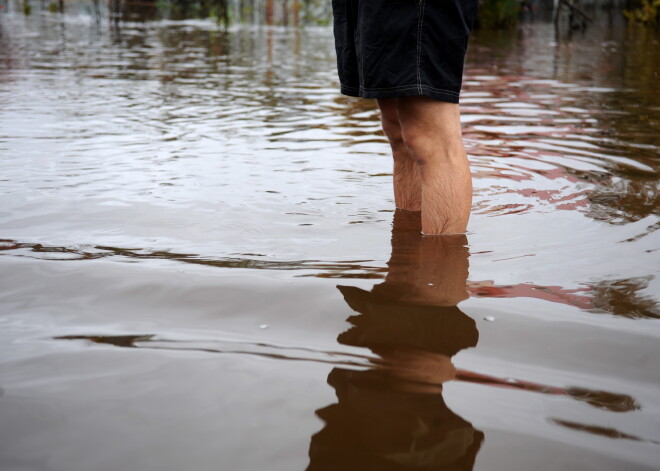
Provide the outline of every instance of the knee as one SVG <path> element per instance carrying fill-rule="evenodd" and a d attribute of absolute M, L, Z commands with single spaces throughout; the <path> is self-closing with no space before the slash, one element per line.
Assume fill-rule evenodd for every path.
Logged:
<path fill-rule="evenodd" d="M 459 136 L 448 138 L 443 137 L 441 129 L 434 129 L 424 126 L 404 125 L 402 128 L 402 139 L 418 166 L 422 167 L 430 165 L 436 166 L 440 165 L 460 163 L 466 159 L 465 151 L 462 140 Z"/>
<path fill-rule="evenodd" d="M 418 165 L 424 165 L 428 157 L 428 152 L 427 150 L 431 144 L 431 138 L 419 128 L 414 126 L 406 126 L 401 129 L 401 135 L 402 141 L 407 147 L 415 159 Z"/>

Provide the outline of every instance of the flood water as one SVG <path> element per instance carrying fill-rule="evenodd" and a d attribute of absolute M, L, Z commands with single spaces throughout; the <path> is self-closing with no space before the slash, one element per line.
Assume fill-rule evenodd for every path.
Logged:
<path fill-rule="evenodd" d="M 211 21 L 96 22 L 92 16 L 36 12 L 29 16 L 6 10 L 0 14 L 0 464 L 3 470 L 415 470 L 647 470 L 660 468 L 659 147 L 659 35 L 627 27 L 617 16 L 603 16 L 585 32 L 558 36 L 550 23 L 528 23 L 514 33 L 477 33 L 471 42 L 461 107 L 475 190 L 472 216 L 466 238 L 420 237 L 415 215 L 394 212 L 389 148 L 380 130 L 375 103 L 342 97 L 338 92 L 331 29 L 236 27 L 225 33 Z"/>

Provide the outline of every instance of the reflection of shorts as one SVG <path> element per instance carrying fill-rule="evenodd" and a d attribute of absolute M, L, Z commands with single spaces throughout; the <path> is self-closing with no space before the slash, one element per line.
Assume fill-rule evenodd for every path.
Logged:
<path fill-rule="evenodd" d="M 389 98 L 418 95 L 423 95 L 447 102 L 458 103 L 468 39 L 478 9 L 478 0 L 333 0 L 334 27 L 341 91 L 344 95 L 368 98 Z"/>

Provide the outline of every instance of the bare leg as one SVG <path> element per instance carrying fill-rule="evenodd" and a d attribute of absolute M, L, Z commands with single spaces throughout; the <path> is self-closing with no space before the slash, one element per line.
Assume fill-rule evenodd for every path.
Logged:
<path fill-rule="evenodd" d="M 398 98 L 396 103 L 402 138 L 418 167 L 421 181 L 422 196 L 421 203 L 422 232 L 427 235 L 456 234 L 465 232 L 470 214 L 472 198 L 472 183 L 470 171 L 463 143 L 458 105 L 435 100 L 424 96 Z"/>
<path fill-rule="evenodd" d="M 412 211 L 421 211 L 421 181 L 418 167 L 403 140 L 401 126 L 399 122 L 397 107 L 397 99 L 379 99 L 378 104 L 381 110 L 381 118 L 383 129 L 390 142 L 394 160 L 394 167 L 393 176 L 395 203 L 397 208 Z"/>

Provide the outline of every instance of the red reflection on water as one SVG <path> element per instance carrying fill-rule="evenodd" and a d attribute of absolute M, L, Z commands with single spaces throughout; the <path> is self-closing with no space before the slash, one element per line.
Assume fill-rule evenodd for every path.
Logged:
<path fill-rule="evenodd" d="M 483 282 L 468 282 L 467 288 L 471 295 L 475 297 L 483 297 L 506 298 L 528 297 L 541 299 L 545 301 L 571 305 L 583 309 L 591 309 L 593 305 L 592 297 L 580 293 L 591 292 L 590 288 L 570 289 L 566 289 L 560 286 L 544 286 L 527 283 L 523 283 L 512 285 L 497 285 L 491 281 L 485 281 Z"/>

